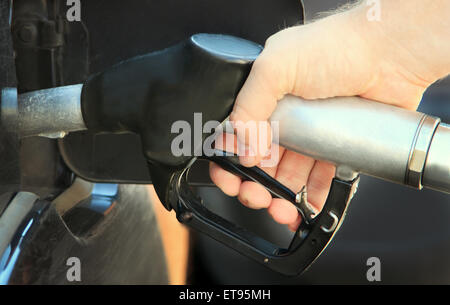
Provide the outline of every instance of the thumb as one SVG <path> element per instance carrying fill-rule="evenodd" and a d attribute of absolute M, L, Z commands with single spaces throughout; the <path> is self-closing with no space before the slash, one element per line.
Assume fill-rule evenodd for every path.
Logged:
<path fill-rule="evenodd" d="M 282 98 L 285 93 L 280 83 L 281 75 L 280 70 L 272 56 L 268 56 L 265 49 L 255 61 L 248 77 L 238 95 L 232 112 L 230 115 L 230 120 L 234 126 L 238 141 L 238 151 L 240 162 L 245 166 L 256 166 L 268 152 L 270 148 L 272 136 L 270 126 L 268 119 L 276 107 L 277 101 Z"/>

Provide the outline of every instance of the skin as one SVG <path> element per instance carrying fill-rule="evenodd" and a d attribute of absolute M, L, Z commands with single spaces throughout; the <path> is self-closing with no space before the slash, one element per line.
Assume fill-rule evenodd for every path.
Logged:
<path fill-rule="evenodd" d="M 276 33 L 267 40 L 263 51 L 254 64 L 250 74 L 237 98 L 230 120 L 236 122 L 263 121 L 267 124 L 257 131 L 270 139 L 270 128 L 267 122 L 277 103 L 286 93 L 309 99 L 316 99 L 340 96 L 358 96 L 412 110 L 416 110 L 425 91 L 433 82 L 450 74 L 450 0 L 380 0 L 380 21 L 369 21 L 367 15 L 370 8 L 365 1 L 356 6 L 306 25 L 291 27 Z M 335 170 L 333 165 L 278 147 L 267 147 L 268 151 L 278 149 L 280 158 L 277 166 L 263 169 L 293 191 L 298 192 L 303 185 L 307 185 L 309 202 L 319 210 L 324 204 Z M 270 214 L 277 222 L 288 225 L 291 230 L 297 229 L 301 219 L 293 205 L 282 199 L 272 199 L 267 190 L 253 182 L 246 182 L 211 163 L 210 174 L 213 181 L 226 195 L 238 197 L 245 206 L 256 209 L 266 208 Z M 249 141 L 248 132 L 238 132 L 234 140 L 248 153 L 239 159 L 244 166 L 257 166 L 267 151 L 258 151 L 256 144 Z"/>

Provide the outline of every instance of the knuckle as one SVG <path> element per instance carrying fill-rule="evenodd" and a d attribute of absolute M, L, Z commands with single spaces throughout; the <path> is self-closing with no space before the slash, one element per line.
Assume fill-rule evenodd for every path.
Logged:
<path fill-rule="evenodd" d="M 244 123 L 251 120 L 253 116 L 252 117 L 252 113 L 253 112 L 248 109 L 248 105 L 246 103 L 238 102 L 237 102 L 232 113 L 231 112 L 230 117 L 229 116 L 230 121 L 235 122 L 234 126 L 237 127 L 241 128 Z"/>
<path fill-rule="evenodd" d="M 276 34 L 274 34 L 270 36 L 266 39 L 265 44 L 265 48 L 269 47 L 269 45 L 271 45 L 276 38 L 277 37 Z"/>
<path fill-rule="evenodd" d="M 263 75 L 269 74 L 274 68 L 274 61 L 268 53 L 263 51 L 260 56 L 256 59 L 254 63 L 253 62 L 252 72 L 256 74 Z"/>

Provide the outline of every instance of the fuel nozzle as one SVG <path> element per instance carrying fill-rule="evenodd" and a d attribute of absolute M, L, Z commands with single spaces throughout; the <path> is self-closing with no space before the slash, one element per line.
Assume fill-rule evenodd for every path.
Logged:
<path fill-rule="evenodd" d="M 170 133 L 170 125 L 179 119 L 193 124 L 193 112 L 201 112 L 204 120 L 224 121 L 231 110 L 236 96 L 247 76 L 253 62 L 261 51 L 262 47 L 246 40 L 225 35 L 198 34 L 170 48 L 124 61 L 101 73 L 92 76 L 83 84 L 43 90 L 17 95 L 15 89 L 3 89 L 1 99 L 1 113 L 2 125 L 22 137 L 37 135 L 55 137 L 74 131 L 86 129 L 101 132 L 135 132 L 141 136 L 144 152 L 148 158 L 172 166 L 177 166 L 188 160 L 172 156 L 170 144 L 175 135 Z M 330 161 L 338 166 L 338 174 L 350 179 L 353 173 L 362 173 L 420 189 L 424 187 L 450 193 L 450 126 L 441 122 L 439 118 L 356 97 L 343 97 L 312 101 L 308 101 L 292 96 L 286 96 L 279 103 L 270 120 L 279 122 L 279 143 L 284 147 L 315 158 Z"/>

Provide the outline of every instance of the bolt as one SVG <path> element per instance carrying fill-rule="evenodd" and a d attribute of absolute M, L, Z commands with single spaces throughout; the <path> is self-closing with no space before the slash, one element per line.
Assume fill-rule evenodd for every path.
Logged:
<path fill-rule="evenodd" d="M 27 43 L 29 43 L 35 40 L 36 38 L 37 32 L 36 27 L 32 24 L 24 24 L 20 29 L 18 33 L 19 38 L 24 42 Z"/>

